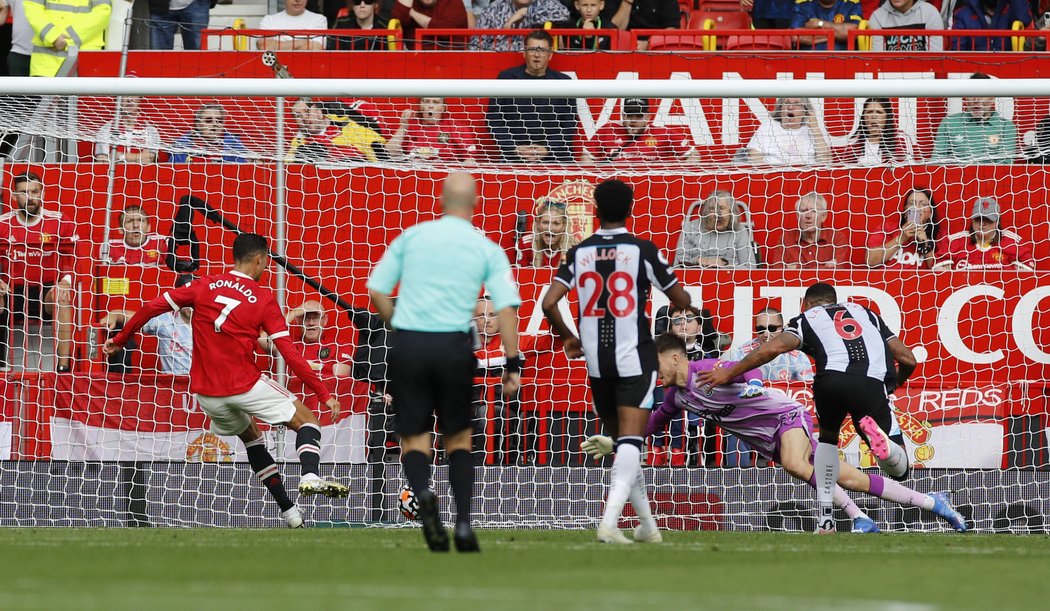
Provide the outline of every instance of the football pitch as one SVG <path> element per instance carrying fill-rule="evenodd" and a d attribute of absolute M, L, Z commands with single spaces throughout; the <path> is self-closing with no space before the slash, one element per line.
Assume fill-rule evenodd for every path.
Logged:
<path fill-rule="evenodd" d="M 1050 536 L 903 534 L 821 536 L 796 533 L 669 532 L 661 545 L 604 546 L 593 542 L 593 531 L 479 530 L 482 554 L 431 554 L 417 529 L 314 528 L 309 530 L 0 528 L 0 609 L 98 609 L 291 610 L 332 609 L 525 609 L 566 611 L 578 609 L 835 609 L 953 610 L 958 609 L 1045 609 L 1050 599 Z"/>

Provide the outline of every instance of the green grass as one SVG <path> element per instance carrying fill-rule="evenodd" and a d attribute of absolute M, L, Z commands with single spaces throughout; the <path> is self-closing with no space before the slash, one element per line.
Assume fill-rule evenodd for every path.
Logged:
<path fill-rule="evenodd" d="M 1050 536 L 922 534 L 824 536 L 771 533 L 666 533 L 663 545 L 599 546 L 590 531 L 480 531 L 481 555 L 435 554 L 426 551 L 419 530 L 348 529 L 272 530 L 179 529 L 0 529 L 0 609 L 192 609 L 196 610 L 427 609 L 527 609 L 565 611 L 580 609 L 901 609 L 1046 609 L 1050 595 Z"/>

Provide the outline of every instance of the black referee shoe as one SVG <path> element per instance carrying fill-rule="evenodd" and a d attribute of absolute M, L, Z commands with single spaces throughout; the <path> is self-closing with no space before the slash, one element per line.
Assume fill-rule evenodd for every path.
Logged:
<path fill-rule="evenodd" d="M 436 552 L 448 552 L 450 548 L 448 534 L 441 521 L 437 506 L 437 498 L 433 491 L 427 490 L 417 494 L 418 506 L 417 515 L 423 526 L 423 534 L 430 550 Z"/>
<path fill-rule="evenodd" d="M 465 523 L 455 525 L 454 538 L 455 546 L 458 552 L 481 552 L 475 535 L 470 525 Z"/>

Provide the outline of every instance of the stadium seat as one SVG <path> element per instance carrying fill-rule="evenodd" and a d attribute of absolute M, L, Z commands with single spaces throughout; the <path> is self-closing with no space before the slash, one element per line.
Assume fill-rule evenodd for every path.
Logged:
<path fill-rule="evenodd" d="M 649 44 L 649 50 L 653 51 L 658 50 L 668 51 L 673 50 L 692 50 L 696 51 L 707 50 L 704 39 L 707 38 L 698 34 L 683 34 L 674 35 L 654 35 L 650 37 Z"/>
<path fill-rule="evenodd" d="M 691 14 L 688 26 L 688 30 L 714 29 L 716 30 L 737 29 L 751 29 L 752 25 L 750 13 L 742 11 L 733 12 L 717 11 L 703 9 L 694 12 Z M 711 27 L 706 27 L 707 19 L 712 22 Z"/>
<path fill-rule="evenodd" d="M 765 35 L 729 36 L 726 41 L 723 50 L 786 50 L 791 48 L 791 41 L 789 36 Z"/>
<path fill-rule="evenodd" d="M 738 0 L 700 0 L 696 9 L 700 11 L 719 12 L 741 12 L 741 6 Z"/>

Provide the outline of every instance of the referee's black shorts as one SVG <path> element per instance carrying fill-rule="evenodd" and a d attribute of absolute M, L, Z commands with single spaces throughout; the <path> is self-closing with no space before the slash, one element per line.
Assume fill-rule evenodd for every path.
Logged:
<path fill-rule="evenodd" d="M 890 403 L 884 382 L 867 376 L 830 371 L 826 371 L 817 375 L 813 382 L 813 398 L 822 438 L 829 439 L 832 434 L 837 438 L 839 430 L 847 415 L 851 417 L 858 432 L 867 443 L 866 437 L 858 425 L 860 419 L 869 415 L 888 435 L 894 422 Z"/>
<path fill-rule="evenodd" d="M 433 425 L 433 415 L 437 415 L 439 431 L 443 434 L 456 434 L 472 426 L 473 383 L 476 360 L 470 335 L 466 333 L 449 333 L 398 331 L 391 334 L 391 347 L 388 357 L 389 389 L 393 399 L 397 433 L 405 437 L 431 432 Z"/>

